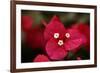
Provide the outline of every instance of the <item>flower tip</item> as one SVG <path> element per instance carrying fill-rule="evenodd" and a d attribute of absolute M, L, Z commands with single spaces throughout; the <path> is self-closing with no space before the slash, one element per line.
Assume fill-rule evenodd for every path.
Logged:
<path fill-rule="evenodd" d="M 52 19 L 54 21 L 60 21 L 59 17 L 56 15 L 54 15 Z"/>
<path fill-rule="evenodd" d="M 56 15 L 54 15 L 54 18 L 58 18 L 58 16 Z"/>

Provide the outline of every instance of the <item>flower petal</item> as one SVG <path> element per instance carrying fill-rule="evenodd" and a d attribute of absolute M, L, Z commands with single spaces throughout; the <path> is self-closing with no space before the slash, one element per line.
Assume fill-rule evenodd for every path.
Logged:
<path fill-rule="evenodd" d="M 34 27 L 33 29 L 26 33 L 26 42 L 28 46 L 34 49 L 39 48 L 44 48 L 45 46 L 44 34 L 43 36 L 44 29 L 38 26 Z"/>
<path fill-rule="evenodd" d="M 33 20 L 31 16 L 22 16 L 21 21 L 21 23 L 23 31 L 27 31 L 32 28 Z"/>
<path fill-rule="evenodd" d="M 67 53 L 64 48 L 63 46 L 59 46 L 57 42 L 57 41 L 54 40 L 56 39 L 51 39 L 47 42 L 46 47 L 46 51 L 49 56 L 52 60 L 60 60 L 64 58 L 67 54 Z"/>
<path fill-rule="evenodd" d="M 86 44 L 86 40 L 85 36 L 80 33 L 77 29 L 71 28 L 72 29 L 68 29 L 67 31 L 70 35 L 70 38 L 65 41 L 65 49 L 70 51 L 74 51 L 74 52 L 78 51 L 79 47 L 83 45 L 85 42 Z"/>
<path fill-rule="evenodd" d="M 67 31 L 70 35 L 70 38 L 69 39 L 73 40 L 78 39 L 82 39 L 82 43 L 86 43 L 86 41 L 87 41 L 85 36 L 79 32 L 80 31 L 74 28 L 69 28 L 71 29 L 67 29 Z"/>
<path fill-rule="evenodd" d="M 49 61 L 48 57 L 44 55 L 38 54 L 40 55 L 36 56 L 35 60 L 34 58 L 33 61 L 34 62 L 45 62 Z"/>
<path fill-rule="evenodd" d="M 77 29 L 85 36 L 87 40 L 85 44 L 86 47 L 89 48 L 90 48 L 90 30 L 89 25 L 81 23 L 80 24 L 73 26 L 75 27 L 76 26 Z M 89 49 L 88 48 L 88 50 L 89 50 Z"/>
<path fill-rule="evenodd" d="M 62 36 L 64 35 L 66 31 L 63 25 L 57 16 L 54 16 L 50 22 L 46 27 L 46 28 L 44 32 L 44 36 L 46 40 L 49 40 L 52 36 L 53 38 L 54 33 L 59 33 L 61 37 Z"/>
<path fill-rule="evenodd" d="M 66 40 L 65 45 L 64 45 L 66 50 L 74 52 L 77 52 L 78 51 L 80 46 L 83 44 L 84 38 L 83 38 L 79 37 L 81 38 L 69 39 L 71 40 Z"/>

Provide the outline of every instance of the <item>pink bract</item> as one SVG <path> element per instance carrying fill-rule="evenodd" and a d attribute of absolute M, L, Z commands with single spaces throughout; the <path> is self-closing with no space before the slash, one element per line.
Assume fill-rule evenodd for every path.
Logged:
<path fill-rule="evenodd" d="M 77 51 L 78 49 L 76 48 L 79 48 L 82 44 L 86 42 L 86 40 L 85 36 L 81 34 L 78 30 L 73 28 L 67 29 L 66 30 L 63 24 L 64 23 L 61 23 L 60 19 L 56 16 L 54 16 L 50 22 L 48 25 L 47 23 L 47 25 L 44 32 L 44 36 L 47 41 L 46 47 L 46 51 L 49 57 L 53 60 L 60 60 L 64 59 L 64 58 L 68 53 L 70 51 Z M 55 33 L 59 34 L 59 36 L 57 36 L 57 38 L 54 37 Z M 69 37 L 66 37 L 66 33 L 68 36 Z"/>
<path fill-rule="evenodd" d="M 45 44 L 45 42 L 43 32 L 44 32 L 44 28 L 42 28 L 39 26 L 35 26 L 35 27 L 30 30 L 30 31 L 26 33 L 26 44 L 30 47 L 34 49 L 39 48 L 44 48 Z"/>
<path fill-rule="evenodd" d="M 86 38 L 86 43 L 83 45 L 85 45 L 87 49 L 85 50 L 89 51 L 90 49 L 90 29 L 89 25 L 81 23 L 74 25 L 74 29 L 75 28 L 80 31 L 80 33 L 84 35 Z"/>
<path fill-rule="evenodd" d="M 63 37 L 65 32 L 66 32 L 66 30 L 60 20 L 57 16 L 54 16 L 49 23 L 49 25 L 48 23 L 45 29 L 44 36 L 47 41 L 48 39 L 49 41 L 50 37 L 51 39 L 54 34 L 55 33 L 59 32 L 61 37 Z"/>
<path fill-rule="evenodd" d="M 70 38 L 66 40 L 65 47 L 65 49 L 69 51 L 76 52 L 81 48 L 79 48 L 82 44 L 86 43 L 86 37 L 82 34 L 76 29 L 72 28 L 68 29 L 67 28 L 67 32 L 70 34 Z"/>
<path fill-rule="evenodd" d="M 50 39 L 47 43 L 46 45 L 46 49 L 47 53 L 51 59 L 55 60 L 59 60 L 60 58 L 60 60 L 64 58 L 67 54 L 67 51 L 66 51 L 64 46 L 60 47 L 57 43 L 58 42 L 54 39 Z"/>
<path fill-rule="evenodd" d="M 27 31 L 31 29 L 32 28 L 33 20 L 31 16 L 22 16 L 21 19 L 22 30 L 26 32 Z"/>
<path fill-rule="evenodd" d="M 34 60 L 33 58 L 33 62 L 45 62 L 49 61 L 48 57 L 44 55 L 40 54 L 39 55 L 38 54 Z"/>

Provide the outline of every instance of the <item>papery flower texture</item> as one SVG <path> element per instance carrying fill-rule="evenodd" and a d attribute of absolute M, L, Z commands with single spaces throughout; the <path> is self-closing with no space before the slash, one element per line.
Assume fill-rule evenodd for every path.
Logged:
<path fill-rule="evenodd" d="M 77 29 L 72 28 L 66 29 L 63 24 L 64 23 L 61 23 L 60 19 L 56 16 L 54 16 L 51 21 L 47 25 L 44 32 L 44 36 L 47 41 L 46 46 L 46 51 L 49 56 L 52 60 L 60 60 L 64 59 L 64 58 L 68 53 L 70 51 L 77 51 L 80 46 L 86 42 L 86 40 L 85 36 L 80 33 Z"/>

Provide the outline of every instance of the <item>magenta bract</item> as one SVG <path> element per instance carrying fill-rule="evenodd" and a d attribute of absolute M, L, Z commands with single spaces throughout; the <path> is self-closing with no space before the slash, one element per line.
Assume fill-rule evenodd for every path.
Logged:
<path fill-rule="evenodd" d="M 44 32 L 44 36 L 47 41 L 46 46 L 46 51 L 49 57 L 53 60 L 60 60 L 64 59 L 64 57 L 69 53 L 67 52 L 72 51 L 76 52 L 79 48 L 80 46 L 86 42 L 86 39 L 84 35 L 79 32 L 80 31 L 74 28 L 72 28 L 66 29 L 63 24 L 57 16 L 54 16 L 51 21 L 47 25 Z"/>
<path fill-rule="evenodd" d="M 32 28 L 33 20 L 31 16 L 22 16 L 21 19 L 22 20 L 21 23 L 22 26 L 22 30 L 26 32 L 27 31 L 31 29 Z"/>

